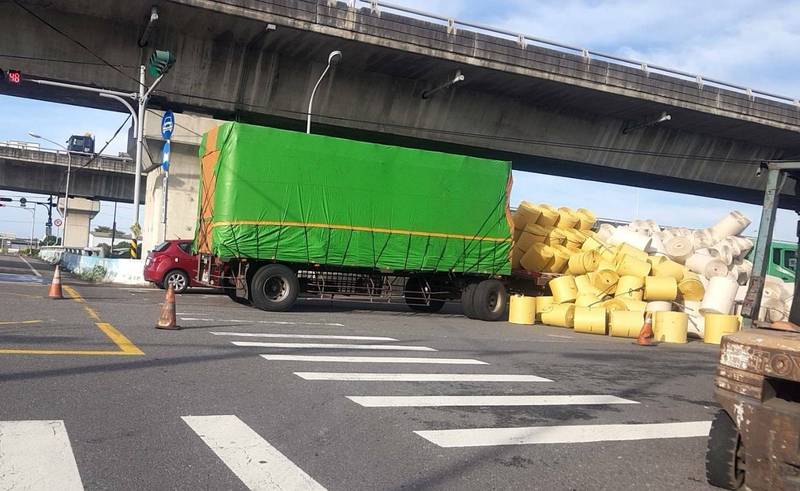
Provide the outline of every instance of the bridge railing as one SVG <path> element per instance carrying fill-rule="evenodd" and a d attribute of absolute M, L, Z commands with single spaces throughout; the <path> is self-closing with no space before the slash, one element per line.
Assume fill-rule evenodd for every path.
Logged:
<path fill-rule="evenodd" d="M 10 145 L 0 144 L 0 158 L 5 158 L 36 163 L 61 165 L 66 167 L 68 163 L 67 152 L 61 150 L 39 149 L 24 148 L 16 145 Z M 88 169 L 111 172 L 128 173 L 134 174 L 134 162 L 128 158 L 118 158 L 107 156 L 97 156 L 95 159 L 93 155 L 72 153 L 72 169 Z"/>
<path fill-rule="evenodd" d="M 683 79 L 687 79 L 696 83 L 700 89 L 705 85 L 711 85 L 747 95 L 751 100 L 757 97 L 765 98 L 794 105 L 800 107 L 800 98 L 786 96 L 765 91 L 759 90 L 701 75 L 606 53 L 512 31 L 498 28 L 474 22 L 461 21 L 457 19 L 428 12 L 388 2 L 377 0 L 347 0 L 347 5 L 354 9 L 360 4 L 366 4 L 374 13 L 379 14 L 382 9 L 407 14 L 428 21 L 445 25 L 450 33 L 454 33 L 461 27 L 475 30 L 516 41 L 523 49 L 527 44 L 532 43 L 546 47 L 577 54 L 588 60 L 595 58 L 637 68 L 646 74 L 652 72 L 657 72 Z M 328 0 L 329 5 L 337 4 L 336 0 Z"/>

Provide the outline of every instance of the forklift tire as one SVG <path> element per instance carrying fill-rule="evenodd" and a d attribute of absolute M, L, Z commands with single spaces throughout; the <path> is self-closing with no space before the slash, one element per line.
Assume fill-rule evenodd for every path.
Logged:
<path fill-rule="evenodd" d="M 710 484 L 724 489 L 735 490 L 741 489 L 745 483 L 744 448 L 738 431 L 732 419 L 724 410 L 719 410 L 713 421 L 709 435 L 706 458 L 706 477 Z"/>
<path fill-rule="evenodd" d="M 470 283 L 466 285 L 462 291 L 461 300 L 462 308 L 464 315 L 468 318 L 473 319 L 477 318 L 474 310 L 473 301 L 474 293 L 478 283 Z"/>
<path fill-rule="evenodd" d="M 269 264 L 260 268 L 253 276 L 251 283 L 250 294 L 254 305 L 261 310 L 281 312 L 291 309 L 299 295 L 299 283 L 296 273 L 286 266 L 279 264 Z"/>
<path fill-rule="evenodd" d="M 501 281 L 494 279 L 488 279 L 480 282 L 475 289 L 472 300 L 472 306 L 476 318 L 486 321 L 496 321 L 503 320 L 506 314 L 508 303 L 508 294 L 505 287 Z"/>

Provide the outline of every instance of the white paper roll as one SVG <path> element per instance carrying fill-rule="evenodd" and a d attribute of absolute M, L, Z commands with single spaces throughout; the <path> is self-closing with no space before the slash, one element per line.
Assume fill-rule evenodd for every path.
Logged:
<path fill-rule="evenodd" d="M 687 258 L 692 255 L 693 249 L 692 241 L 685 237 L 677 236 L 670 239 L 664 243 L 665 249 L 668 257 L 674 261 L 683 264 L 685 263 Z"/>
<path fill-rule="evenodd" d="M 724 276 L 718 276 L 710 279 L 708 288 L 701 304 L 700 312 L 704 314 L 709 313 L 730 314 L 732 311 L 735 297 L 739 287 L 738 283 Z"/>
<path fill-rule="evenodd" d="M 736 241 L 740 250 L 740 257 L 744 258 L 752 249 L 754 247 L 754 243 L 750 239 L 742 237 L 733 237 L 732 240 Z"/>
<path fill-rule="evenodd" d="M 746 229 L 751 222 L 748 218 L 738 211 L 733 211 L 724 217 L 716 224 L 710 228 L 711 233 L 717 240 L 721 240 L 731 236 L 735 236 L 738 235 Z"/>
<path fill-rule="evenodd" d="M 727 265 L 722 261 L 707 254 L 698 252 L 689 257 L 685 263 L 687 269 L 710 279 L 714 277 L 723 276 L 727 276 L 729 271 Z"/>
<path fill-rule="evenodd" d="M 699 312 L 701 305 L 701 301 L 684 301 L 684 312 L 689 315 L 688 334 L 697 337 L 702 338 L 704 334 L 704 316 Z"/>
<path fill-rule="evenodd" d="M 666 301 L 651 301 L 653 302 L 648 302 L 645 308 L 645 312 L 667 312 L 672 310 L 672 302 Z"/>
<path fill-rule="evenodd" d="M 612 224 L 604 223 L 599 226 L 596 236 L 597 239 L 602 242 L 606 243 L 616 229 Z"/>
<path fill-rule="evenodd" d="M 649 246 L 647 247 L 646 252 L 655 255 L 666 255 L 666 250 L 659 233 L 656 233 L 651 236 L 651 241 Z"/>
<path fill-rule="evenodd" d="M 630 229 L 619 227 L 614 232 L 612 236 L 608 240 L 608 245 L 619 245 L 623 243 L 626 243 L 637 249 L 644 251 L 650 244 L 651 238 L 641 233 L 635 232 Z"/>

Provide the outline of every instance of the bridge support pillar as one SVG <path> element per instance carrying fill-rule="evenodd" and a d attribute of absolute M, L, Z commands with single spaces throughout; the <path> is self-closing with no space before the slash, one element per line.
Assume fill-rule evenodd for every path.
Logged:
<path fill-rule="evenodd" d="M 100 202 L 82 198 L 70 198 L 69 200 L 67 217 L 64 234 L 64 246 L 80 248 L 88 247 L 89 241 L 90 221 L 96 216 L 100 209 Z M 57 208 L 62 217 L 64 214 L 64 198 L 59 198 Z"/>

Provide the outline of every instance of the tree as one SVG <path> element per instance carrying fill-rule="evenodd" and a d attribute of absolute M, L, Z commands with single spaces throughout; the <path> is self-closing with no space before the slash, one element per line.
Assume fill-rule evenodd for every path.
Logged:
<path fill-rule="evenodd" d="M 59 243 L 59 239 L 55 236 L 50 235 L 50 236 L 45 237 L 43 241 L 41 243 L 42 246 L 49 246 L 56 245 Z"/>
<path fill-rule="evenodd" d="M 100 226 L 95 227 L 94 232 L 99 233 L 112 233 L 113 229 L 111 227 L 105 226 L 100 225 Z"/>

